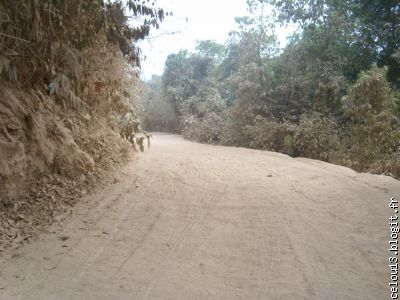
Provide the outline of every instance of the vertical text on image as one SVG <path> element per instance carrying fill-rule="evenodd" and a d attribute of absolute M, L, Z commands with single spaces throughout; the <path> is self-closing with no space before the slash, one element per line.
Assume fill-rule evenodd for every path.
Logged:
<path fill-rule="evenodd" d="M 390 238 L 389 241 L 389 257 L 390 279 L 389 283 L 390 291 L 390 295 L 391 299 L 398 299 L 398 292 L 399 294 L 398 285 L 398 271 L 399 267 L 398 260 L 398 238 L 399 234 L 398 213 L 398 201 L 393 197 L 391 197 L 389 207 L 393 209 L 394 214 L 389 217 Z"/>

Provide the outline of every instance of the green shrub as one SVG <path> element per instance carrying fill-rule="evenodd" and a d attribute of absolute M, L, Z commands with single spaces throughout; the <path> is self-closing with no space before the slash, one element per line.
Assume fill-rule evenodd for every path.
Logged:
<path fill-rule="evenodd" d="M 399 138 L 398 125 L 396 121 L 395 110 L 395 105 L 396 101 L 394 92 L 390 87 L 385 77 L 385 70 L 374 66 L 368 71 L 362 73 L 357 81 L 351 88 L 347 96 L 343 98 L 344 108 L 344 116 L 348 123 L 351 147 L 350 154 L 351 159 L 354 163 L 353 167 L 359 170 L 363 170 L 372 164 L 378 161 L 390 158 L 397 150 L 399 146 Z"/>
<path fill-rule="evenodd" d="M 268 120 L 259 116 L 255 120 L 253 124 L 245 127 L 246 134 L 249 138 L 250 142 L 247 146 L 251 148 L 258 149 L 280 152 L 288 154 L 293 155 L 290 146 L 290 142 L 287 137 L 292 136 L 295 130 L 295 126 L 293 124 L 286 122 L 280 123 Z"/>
<path fill-rule="evenodd" d="M 223 117 L 215 113 L 208 113 L 204 118 L 200 119 L 192 116 L 184 120 L 184 128 L 182 132 L 183 136 L 188 139 L 196 142 L 205 143 L 216 144 L 221 142 L 221 138 L 225 126 Z"/>
<path fill-rule="evenodd" d="M 293 139 L 293 135 L 291 134 L 287 134 L 284 139 L 284 147 L 287 152 L 289 156 L 293 157 L 294 156 Z"/>
<path fill-rule="evenodd" d="M 298 127 L 294 136 L 294 141 L 295 155 L 300 156 L 327 161 L 332 161 L 335 159 L 340 147 L 340 140 L 338 126 L 335 120 L 331 117 L 325 117 L 316 113 L 302 116 Z"/>

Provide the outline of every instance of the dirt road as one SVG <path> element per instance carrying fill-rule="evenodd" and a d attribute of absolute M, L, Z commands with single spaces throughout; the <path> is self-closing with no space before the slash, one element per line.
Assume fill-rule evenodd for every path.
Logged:
<path fill-rule="evenodd" d="M 387 206 L 391 196 L 400 197 L 400 182 L 388 177 L 356 173 L 346 168 L 306 159 L 293 159 L 282 154 L 245 149 L 196 144 L 172 135 L 156 135 L 150 151 L 140 155 L 122 171 L 117 182 L 94 195 L 88 196 L 74 208 L 74 213 L 52 227 L 32 243 L 0 259 L 0 299 L 259 299 L 389 299 L 388 241 L 389 237 L 388 218 L 392 212 Z"/>

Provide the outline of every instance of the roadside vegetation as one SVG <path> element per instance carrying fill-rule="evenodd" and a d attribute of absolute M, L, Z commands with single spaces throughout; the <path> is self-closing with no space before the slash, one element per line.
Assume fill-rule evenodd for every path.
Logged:
<path fill-rule="evenodd" d="M 53 221 L 56 215 L 75 203 L 80 196 L 110 176 L 109 172 L 122 165 L 131 157 L 131 145 L 119 136 L 128 118 L 136 132 L 141 131 L 136 113 L 136 104 L 140 86 L 137 73 L 140 67 L 140 49 L 136 47 L 136 42 L 146 37 L 152 28 L 157 28 L 168 13 L 149 2 L 133 0 L 126 1 L 38 0 L 18 0 L 12 1 L 0 0 L 0 211 L 0 252 L 13 240 L 23 241 L 31 236 L 38 228 Z"/>
<path fill-rule="evenodd" d="M 193 53 L 186 50 L 168 56 L 163 75 L 152 79 L 147 85 L 147 91 L 144 101 L 145 125 L 148 130 L 162 130 L 183 133 L 184 137 L 198 142 L 255 148 L 281 152 L 294 156 L 302 156 L 348 166 L 356 170 L 400 176 L 400 129 L 399 125 L 400 109 L 400 6 L 397 1 L 380 1 L 358 0 L 347 1 L 273 0 L 249 0 L 247 16 L 235 18 L 239 29 L 229 35 L 227 44 L 221 45 L 211 40 L 199 41 L 196 49 Z M 274 30 L 276 24 L 294 25 L 297 29 L 283 49 L 279 47 Z"/>

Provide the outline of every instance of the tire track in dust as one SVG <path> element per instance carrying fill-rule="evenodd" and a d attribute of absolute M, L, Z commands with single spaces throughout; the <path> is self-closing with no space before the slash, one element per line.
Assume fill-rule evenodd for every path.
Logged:
<path fill-rule="evenodd" d="M 257 282 L 259 287 L 258 298 L 256 299 L 275 299 L 276 293 L 273 282 L 273 275 L 272 271 L 275 267 L 276 254 L 280 256 L 281 251 L 280 246 L 280 240 L 279 235 L 273 235 L 274 239 L 272 241 L 270 236 L 267 237 L 263 234 L 259 235 L 256 235 L 260 228 L 264 234 L 265 230 L 265 229 L 274 227 L 275 224 L 273 223 L 271 218 L 264 218 L 270 214 L 268 214 L 264 205 L 261 203 L 256 211 L 256 220 L 251 220 L 250 223 L 253 229 L 254 243 L 256 246 L 260 246 L 258 253 L 260 266 L 259 266 L 257 274 Z M 273 174 L 276 176 L 279 174 L 268 169 L 265 170 L 264 165 L 256 164 L 251 163 L 250 167 L 254 172 L 258 172 L 260 175 L 258 179 L 263 182 L 270 180 L 269 176 Z M 237 176 L 240 184 L 244 185 L 248 184 L 247 178 Z M 272 192 L 268 190 L 269 200 Z M 265 298 L 267 294 L 269 298 Z"/>
<path fill-rule="evenodd" d="M 137 182 L 133 179 L 128 188 L 125 189 L 116 196 L 109 201 L 104 202 L 103 200 L 107 195 L 106 193 L 102 193 L 101 198 L 95 206 L 94 209 L 100 211 L 100 214 L 91 222 L 90 226 L 87 227 L 82 234 L 62 256 L 61 256 L 59 261 L 51 268 L 50 273 L 52 273 L 63 261 L 68 255 L 76 249 L 83 239 L 87 236 L 90 231 L 94 229 L 103 218 L 105 214 L 109 212 L 107 209 L 109 205 L 113 205 L 117 204 L 124 194 L 126 194 Z M 80 216 L 80 219 L 84 218 L 87 219 L 88 214 L 95 214 L 95 211 L 88 209 L 87 213 L 83 216 Z M 71 224 L 74 225 L 73 221 Z"/>
<path fill-rule="evenodd" d="M 139 248 L 146 240 L 149 235 L 153 229 L 156 222 L 157 218 L 150 224 L 149 228 L 144 233 L 135 247 L 132 248 L 128 255 L 119 266 L 114 274 L 114 277 L 116 277 L 128 263 L 132 258 L 135 254 Z M 177 182 L 181 182 L 183 181 L 175 176 L 180 175 L 181 172 L 178 173 L 171 170 L 167 170 L 167 174 L 163 174 L 162 178 L 165 184 L 167 183 L 166 177 L 167 178 L 175 178 L 179 181 Z M 184 216 L 187 215 L 191 215 L 189 210 L 193 210 L 192 206 L 184 205 L 178 205 L 178 209 L 183 207 L 182 211 L 183 211 L 182 215 Z M 175 231 L 174 233 L 168 240 L 167 244 L 171 242 L 173 239 L 173 235 L 177 233 Z M 186 166 L 185 171 L 181 173 L 184 173 L 189 169 L 188 165 L 190 165 L 187 163 L 182 165 Z M 156 201 L 155 197 L 152 202 L 152 203 Z M 158 214 L 159 217 L 162 214 Z"/>
<path fill-rule="evenodd" d="M 150 233 L 152 232 L 157 221 L 160 217 L 162 213 L 158 213 L 147 228 L 145 230 L 143 235 L 137 243 L 131 250 L 128 255 L 117 268 L 114 274 L 114 277 L 119 273 L 128 262 L 135 254 L 136 252 L 139 248 L 146 240 Z M 138 221 L 142 219 L 146 216 L 148 215 L 144 214 L 143 214 Z M 154 200 L 153 199 L 152 203 L 156 201 Z"/>
<path fill-rule="evenodd" d="M 167 254 L 168 258 L 172 252 L 178 248 L 179 243 L 172 243 L 178 238 L 176 237 L 182 236 L 186 237 L 186 232 L 191 232 L 190 228 L 193 228 L 194 224 L 199 217 L 198 214 L 194 214 L 193 211 L 195 210 L 193 205 L 184 205 L 185 209 L 183 211 L 183 215 L 189 215 L 193 216 L 190 222 L 190 226 L 185 226 L 183 230 L 178 232 L 179 231 L 175 231 L 170 237 L 167 242 L 167 244 L 175 244 L 175 246 L 169 249 Z M 181 173 L 186 174 L 191 171 L 198 170 L 195 165 L 191 165 L 189 159 L 186 157 L 185 159 L 186 163 L 182 164 L 186 169 Z M 147 286 L 149 286 L 153 280 L 154 281 L 157 274 L 161 272 L 159 267 L 158 272 L 156 270 L 151 273 L 147 280 L 148 282 Z M 146 283 L 139 290 L 135 296 L 135 300 L 146 288 Z M 128 262 L 133 256 L 137 249 L 135 249 L 132 254 L 126 260 L 124 265 L 119 268 L 121 270 Z M 186 188 L 188 184 L 183 183 L 183 186 L 187 189 L 181 189 L 191 194 L 192 196 L 191 190 Z M 165 260 L 161 267 L 166 267 L 166 262 Z M 190 199 L 190 197 L 181 197 L 185 199 Z M 182 207 L 179 203 L 177 207 Z M 181 241 L 184 239 L 182 237 Z M 182 182 L 180 179 L 179 182 Z M 177 174 L 172 174 L 175 175 Z"/>
<path fill-rule="evenodd" d="M 287 239 L 278 237 L 278 256 L 281 253 L 280 240 L 286 241 L 292 245 L 293 256 L 297 262 L 303 265 L 305 264 L 304 257 L 300 254 L 295 252 L 296 248 L 296 244 L 293 240 L 290 233 L 294 231 L 299 228 L 294 228 L 289 226 L 291 219 L 300 217 L 302 220 L 301 224 L 306 224 L 306 220 L 302 217 L 301 213 L 304 208 L 298 205 L 297 201 L 290 202 L 289 207 L 283 199 L 289 199 L 294 198 L 292 194 L 287 192 L 290 190 L 299 193 L 298 188 L 291 182 L 290 178 L 286 177 L 288 179 L 284 182 L 289 188 L 288 190 L 284 190 L 284 194 L 281 190 L 275 190 L 273 198 L 276 199 L 280 199 L 284 202 L 279 203 L 279 205 L 285 204 L 284 211 L 291 212 L 295 212 L 295 215 L 290 216 L 286 213 L 284 215 L 286 219 L 280 223 Z M 300 271 L 303 280 L 307 285 L 305 288 L 305 292 L 313 294 L 313 298 L 317 296 L 316 300 L 321 298 L 314 286 L 310 284 L 309 276 L 303 267 Z M 291 280 L 295 280 L 295 284 L 298 285 L 296 289 L 298 292 L 303 285 L 299 282 L 298 278 L 291 277 Z M 270 170 L 269 173 L 272 173 L 274 177 L 279 175 L 278 171 Z M 324 272 L 328 271 L 327 270 L 327 266 L 322 261 Z M 329 281 L 325 281 L 325 286 L 331 286 Z M 306 195 L 302 194 L 306 198 L 310 198 Z M 305 233 L 306 231 L 304 226 L 303 226 Z M 266 209 L 263 207 L 264 211 Z M 264 241 L 265 244 L 265 238 Z"/>
<path fill-rule="evenodd" d="M 118 232 L 120 225 L 124 222 L 136 203 L 136 202 L 132 201 L 129 205 L 123 212 L 121 216 L 118 220 L 114 225 L 112 230 L 109 235 L 108 241 L 102 246 L 97 249 L 97 251 L 92 254 L 85 263 L 80 272 L 76 276 L 71 279 L 68 287 L 66 288 L 67 290 L 66 297 L 70 297 L 73 292 L 75 288 L 79 283 L 89 268 L 94 264 L 101 254 L 110 244 L 114 239 L 115 234 Z M 156 178 L 151 178 L 149 183 L 147 184 L 142 193 L 137 197 L 143 197 L 146 193 L 148 189 L 152 184 Z M 133 181 L 131 188 L 135 183 Z M 118 195 L 122 197 L 122 194 Z"/>
<path fill-rule="evenodd" d="M 303 229 L 302 232 L 312 232 L 313 240 L 318 241 L 314 243 L 317 247 L 314 247 L 315 253 L 324 271 L 319 271 L 312 270 L 310 274 L 329 274 L 330 269 L 326 262 L 325 258 L 327 251 L 321 247 L 324 245 L 329 245 L 333 243 L 324 235 L 324 230 L 308 221 L 307 217 L 313 219 L 317 219 L 317 216 L 311 211 L 307 211 L 307 214 L 298 203 L 294 202 L 291 204 L 294 206 L 297 213 L 296 217 L 301 219 L 300 223 Z M 363 262 L 361 263 L 356 260 L 351 260 L 352 267 L 351 271 L 354 276 L 362 274 L 360 271 L 367 266 L 366 261 L 369 265 L 369 273 L 375 267 L 369 259 L 369 255 L 363 250 L 363 247 L 358 246 L 356 247 L 352 247 L 351 251 L 357 252 L 357 257 L 363 257 Z M 325 275 L 324 280 L 324 289 L 314 289 L 315 292 L 318 299 L 323 298 L 320 291 L 327 291 L 329 286 L 329 290 L 335 290 L 330 280 Z M 298 193 L 304 198 L 315 203 L 315 199 L 311 196 L 308 195 L 302 190 L 290 183 L 290 188 Z M 339 218 L 336 214 L 330 213 L 329 211 L 324 213 L 339 219 L 342 226 L 347 226 L 349 231 L 351 229 L 348 224 L 344 223 L 345 219 Z M 346 233 L 346 238 L 351 240 L 354 245 L 360 245 L 358 241 L 356 241 L 352 235 Z M 344 256 L 348 253 L 342 249 L 336 249 L 343 253 L 342 260 Z M 362 281 L 367 283 L 367 278 L 363 278 Z M 292 231 L 297 228 L 291 228 Z M 286 223 L 286 227 L 288 227 Z"/>
<path fill-rule="evenodd" d="M 86 213 L 80 216 L 80 218 L 84 218 L 91 214 L 95 214 L 95 210 L 100 210 L 102 213 L 95 218 L 94 223 L 89 226 L 72 245 L 68 249 L 63 255 L 59 256 L 59 258 L 55 264 L 50 268 L 44 269 L 48 272 L 45 279 L 48 279 L 55 271 L 68 255 L 75 250 L 83 239 L 83 238 L 87 236 L 87 233 L 95 227 L 103 217 L 107 211 L 103 206 L 107 207 L 110 203 L 114 203 L 119 200 L 122 195 L 134 185 L 132 184 L 129 188 L 118 194 L 116 197 L 105 203 L 104 204 L 104 199 L 107 194 L 103 193 L 93 207 L 87 209 Z M 27 270 L 35 269 L 34 265 L 37 264 L 37 261 L 33 260 L 27 265 L 26 265 L 24 269 Z M 70 227 L 67 226 L 73 226 L 75 222 L 71 222 L 66 226 L 64 227 L 64 231 L 67 231 Z"/>
<path fill-rule="evenodd" d="M 219 203 L 219 201 L 214 200 L 219 199 L 224 195 L 227 188 L 226 180 L 224 180 L 224 186 L 222 190 L 216 196 L 212 198 L 211 204 L 209 204 L 203 209 L 205 212 L 202 216 L 197 215 L 190 223 L 189 226 L 185 227 L 182 231 L 175 233 L 171 239 L 174 240 L 181 236 L 179 240 L 168 252 L 164 261 L 159 268 L 152 273 L 147 280 L 148 284 L 143 286 L 138 292 L 133 299 L 147 299 L 158 281 L 173 262 L 174 254 L 176 255 L 183 246 L 187 240 L 190 235 L 189 233 L 193 231 L 196 227 L 200 225 Z"/>
<path fill-rule="evenodd" d="M 290 210 L 286 207 L 286 204 L 283 199 L 288 199 L 288 197 L 282 195 L 274 188 L 275 184 L 271 183 L 275 180 L 270 178 L 279 178 L 281 174 L 277 171 L 269 168 L 266 169 L 264 165 L 260 164 L 253 165 L 253 171 L 261 174 L 255 178 L 264 182 L 272 181 L 268 186 L 268 199 L 270 202 L 270 210 L 267 210 L 266 206 L 262 204 L 258 205 L 259 208 L 256 212 L 257 220 L 254 227 L 259 228 L 264 232 L 267 229 L 279 230 L 279 235 L 268 231 L 269 235 L 262 234 L 257 243 L 261 246 L 260 257 L 260 263 L 261 267 L 258 273 L 258 280 L 260 287 L 260 293 L 259 298 L 262 299 L 268 295 L 268 299 L 279 299 L 282 297 L 277 292 L 276 283 L 277 278 L 272 272 L 286 255 L 282 250 L 288 248 L 286 244 L 283 248 L 282 244 L 285 243 L 289 245 L 293 245 L 289 233 L 292 229 L 288 227 L 287 215 L 283 212 Z M 291 277 L 291 284 L 297 286 L 296 290 L 301 290 L 301 285 L 297 277 Z M 273 217 L 274 215 L 283 216 L 276 220 Z M 268 289 L 266 288 L 265 283 L 268 283 Z M 262 188 L 266 189 L 265 184 Z M 275 202 L 279 199 L 279 203 Z M 271 210 L 274 211 L 271 215 Z"/>
<path fill-rule="evenodd" d="M 58 256 L 57 262 L 50 268 L 44 268 L 45 272 L 42 274 L 44 275 L 42 279 L 44 281 L 49 282 L 50 278 L 54 278 L 54 275 L 57 271 L 59 267 L 64 261 L 68 257 L 73 256 L 72 254 L 78 247 L 91 230 L 93 230 L 104 217 L 107 212 L 110 212 L 106 208 L 112 204 L 118 204 L 123 195 L 132 188 L 137 181 L 133 180 L 128 188 L 124 189 L 115 196 L 108 201 L 103 201 L 107 197 L 107 193 L 102 193 L 99 200 L 95 203 L 94 207 L 94 211 L 89 209 L 88 208 L 85 214 L 79 216 L 79 220 L 91 214 L 96 215 L 96 211 L 102 212 L 96 216 L 92 222 L 89 227 L 86 228 L 82 234 L 80 234 L 78 239 L 69 247 L 67 251 L 60 256 Z M 36 260 L 31 260 L 24 268 L 23 272 L 27 272 L 27 270 L 31 270 L 32 273 L 38 268 L 34 266 L 39 262 Z M 67 224 L 73 228 L 75 223 L 73 221 Z M 50 252 L 52 250 L 46 249 Z M 53 254 L 55 258 L 56 253 Z M 28 293 L 31 294 L 32 291 Z"/>

